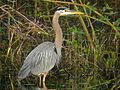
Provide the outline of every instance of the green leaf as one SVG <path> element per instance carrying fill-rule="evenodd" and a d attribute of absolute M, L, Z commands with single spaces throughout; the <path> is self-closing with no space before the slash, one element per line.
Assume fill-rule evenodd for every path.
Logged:
<path fill-rule="evenodd" d="M 2 27 L 0 27 L 0 32 L 4 32 L 4 31 Z"/>

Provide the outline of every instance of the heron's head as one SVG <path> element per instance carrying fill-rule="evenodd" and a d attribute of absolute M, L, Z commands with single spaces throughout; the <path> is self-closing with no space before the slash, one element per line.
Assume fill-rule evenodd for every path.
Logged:
<path fill-rule="evenodd" d="M 56 12 L 60 14 L 60 16 L 62 16 L 74 14 L 84 14 L 84 13 L 76 11 L 71 10 L 68 8 L 61 6 L 63 7 L 58 7 Z"/>

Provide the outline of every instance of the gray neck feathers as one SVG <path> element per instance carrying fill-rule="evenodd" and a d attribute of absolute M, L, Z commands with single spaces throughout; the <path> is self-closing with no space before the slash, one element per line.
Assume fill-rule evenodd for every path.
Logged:
<path fill-rule="evenodd" d="M 60 14 L 57 12 L 56 12 L 53 17 L 53 26 L 55 33 L 55 44 L 56 48 L 59 54 L 59 51 L 61 54 L 61 49 L 63 41 L 63 34 L 59 24 L 58 21 Z M 57 48 L 58 48 L 59 49 L 57 49 Z"/>

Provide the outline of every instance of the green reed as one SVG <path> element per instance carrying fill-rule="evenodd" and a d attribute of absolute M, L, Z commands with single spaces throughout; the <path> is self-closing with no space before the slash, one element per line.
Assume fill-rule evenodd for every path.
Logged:
<path fill-rule="evenodd" d="M 120 71 L 119 50 L 120 46 L 119 41 L 119 24 L 120 26 L 119 18 L 115 20 L 108 17 L 115 15 L 116 13 L 112 14 L 113 10 L 105 2 L 104 9 L 99 6 L 92 4 L 86 0 L 82 0 L 74 1 L 76 0 L 71 0 L 71 2 L 66 2 L 66 0 L 62 1 L 38 0 L 31 0 L 32 3 L 25 1 L 7 2 L 7 4 L 2 0 L 0 4 L 0 17 L 1 21 L 0 32 L 0 50 L 1 48 L 0 55 L 0 74 L 5 75 L 8 80 L 7 85 L 13 90 L 16 88 L 17 84 L 17 74 L 25 58 L 32 49 L 41 43 L 45 41 L 54 41 L 54 33 L 51 20 L 55 10 L 59 6 L 66 6 L 72 9 L 83 12 L 85 15 L 79 15 L 63 17 L 60 17 L 59 22 L 64 34 L 64 41 L 62 53 L 62 59 L 60 64 L 59 73 L 60 78 L 63 78 L 59 82 L 55 82 L 58 80 L 55 74 L 54 70 L 49 73 L 47 84 L 50 80 L 53 84 L 59 83 L 55 86 L 51 88 L 68 88 L 86 90 L 91 90 L 95 89 L 102 90 L 108 90 L 108 89 L 112 90 L 120 88 Z M 24 84 L 36 83 L 36 79 L 34 76 L 29 78 L 29 77 L 22 81 L 23 85 Z M 15 69 L 15 75 L 12 74 Z M 100 3 L 97 0 L 96 3 Z M 4 74 L 6 72 L 9 74 Z"/>

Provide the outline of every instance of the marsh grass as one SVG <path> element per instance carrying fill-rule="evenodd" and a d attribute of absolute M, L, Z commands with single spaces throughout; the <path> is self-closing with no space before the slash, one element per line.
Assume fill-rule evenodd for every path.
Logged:
<path fill-rule="evenodd" d="M 82 11 L 85 15 L 62 17 L 58 20 L 61 26 L 64 34 L 64 42 L 62 52 L 62 59 L 59 66 L 59 71 L 56 67 L 50 72 L 49 77 L 47 77 L 48 88 L 66 89 L 94 90 L 116 90 L 120 88 L 120 60 L 119 62 L 120 56 L 120 43 L 119 39 L 120 36 L 119 31 L 120 19 L 114 15 L 118 14 L 110 7 L 108 3 L 102 3 L 103 7 L 99 6 L 99 0 L 93 3 L 98 3 L 98 5 L 92 3 L 86 0 L 82 0 L 74 1 L 76 0 L 71 0 L 71 2 L 66 2 L 67 0 L 62 1 L 38 0 L 30 0 L 30 2 L 26 1 L 18 1 L 14 2 L 10 0 L 11 1 L 7 1 L 2 0 L 0 3 L 0 61 L 0 85 L 4 88 L 10 88 L 11 90 L 15 90 L 16 87 L 18 87 L 17 80 L 17 75 L 20 68 L 25 58 L 34 47 L 45 41 L 54 41 L 54 32 L 52 28 L 52 24 L 51 20 L 55 10 L 59 6 L 66 6 L 70 8 L 78 11 Z M 37 84 L 37 80 L 35 76 L 31 76 L 33 77 L 29 77 L 22 81 L 22 84 L 33 84 L 31 83 Z"/>

